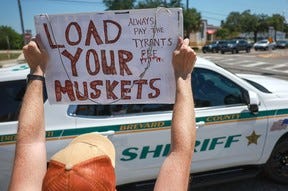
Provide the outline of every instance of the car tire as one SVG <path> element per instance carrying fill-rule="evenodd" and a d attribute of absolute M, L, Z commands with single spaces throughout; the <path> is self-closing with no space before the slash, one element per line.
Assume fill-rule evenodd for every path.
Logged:
<path fill-rule="evenodd" d="M 246 53 L 249 53 L 250 51 L 250 49 L 248 47 L 246 50 Z"/>
<path fill-rule="evenodd" d="M 205 48 L 204 50 L 203 48 L 202 51 L 205 55 L 206 51 Z"/>
<path fill-rule="evenodd" d="M 222 51 L 221 50 L 221 54 L 224 54 L 226 52 Z"/>
<path fill-rule="evenodd" d="M 264 167 L 264 172 L 268 177 L 277 182 L 283 184 L 288 184 L 288 159 L 288 140 L 283 140 L 275 146 L 268 161 L 267 162 Z"/>

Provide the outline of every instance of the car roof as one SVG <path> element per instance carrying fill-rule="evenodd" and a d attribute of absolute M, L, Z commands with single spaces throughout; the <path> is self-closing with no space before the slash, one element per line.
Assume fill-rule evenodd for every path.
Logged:
<path fill-rule="evenodd" d="M 16 64 L 12 66 L 3 68 L 0 68 L 0 82 L 8 81 L 21 80 L 25 80 L 30 71 L 28 64 L 24 63 L 22 64 Z M 208 60 L 197 56 L 197 60 L 195 64 L 195 66 L 205 66 L 210 68 L 211 67 L 216 65 L 212 62 Z"/>
<path fill-rule="evenodd" d="M 28 64 L 24 63 L 25 64 L 16 64 L 12 66 L 3 68 L 0 69 L 0 82 L 7 81 L 11 81 L 23 79 L 26 79 L 26 77 L 29 73 L 30 72 L 30 68 L 29 68 Z"/>

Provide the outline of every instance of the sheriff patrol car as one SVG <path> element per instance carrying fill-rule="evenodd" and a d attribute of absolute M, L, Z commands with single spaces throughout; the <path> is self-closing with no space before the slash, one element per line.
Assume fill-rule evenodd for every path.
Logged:
<path fill-rule="evenodd" d="M 191 174 L 204 173 L 251 167 L 263 167 L 264 172 L 271 178 L 282 183 L 288 183 L 288 81 L 268 77 L 252 75 L 236 75 L 207 60 L 198 58 L 192 77 L 193 91 L 195 103 L 197 130 L 197 137 L 191 169 Z M 66 144 L 74 137 L 82 133 L 97 132 L 107 135 L 115 145 L 117 153 L 116 166 L 117 184 L 121 185 L 152 180 L 156 178 L 163 161 L 170 151 L 170 130 L 173 105 L 165 104 L 100 105 L 51 105 L 46 101 L 44 101 L 48 158 Z M 25 90 L 26 80 L 29 69 L 25 63 L 0 70 L 0 186 L 0 190 L 6 190 L 11 172 L 15 146 L 15 140 L 19 107 Z"/>

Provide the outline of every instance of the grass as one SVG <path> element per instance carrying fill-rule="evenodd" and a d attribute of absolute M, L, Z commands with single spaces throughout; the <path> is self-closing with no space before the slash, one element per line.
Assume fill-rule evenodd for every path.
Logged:
<path fill-rule="evenodd" d="M 21 53 L 0 53 L 0 61 L 5 60 L 13 59 L 17 59 Z"/>

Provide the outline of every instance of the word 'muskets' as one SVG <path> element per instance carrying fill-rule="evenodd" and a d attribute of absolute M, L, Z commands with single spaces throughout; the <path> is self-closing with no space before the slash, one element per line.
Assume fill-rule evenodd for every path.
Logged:
<path fill-rule="evenodd" d="M 133 53 L 127 50 L 122 49 L 114 50 L 112 44 L 115 44 L 121 38 L 122 28 L 120 24 L 112 20 L 102 20 L 102 26 L 96 25 L 91 19 L 86 26 L 73 21 L 67 24 L 67 25 L 63 31 L 65 37 L 63 42 L 59 44 L 55 42 L 47 24 L 43 24 L 44 31 L 51 49 L 59 49 L 61 54 L 65 60 L 64 64 L 70 64 L 67 71 L 71 77 L 81 77 L 78 71 L 80 67 L 89 76 L 96 77 L 97 80 L 89 81 L 78 80 L 74 81 L 68 80 L 62 81 L 57 79 L 53 80 L 56 102 L 63 102 L 63 96 L 65 96 L 71 101 L 83 101 L 91 99 L 96 100 L 100 99 L 101 97 L 107 100 L 114 100 L 121 99 L 125 100 L 136 99 L 153 99 L 158 97 L 160 93 L 159 83 L 155 83 L 160 80 L 160 78 L 132 80 L 120 80 L 115 79 L 107 80 L 98 79 L 107 76 L 129 76 L 134 75 L 128 64 L 133 60 Z M 111 50 L 96 48 L 94 46 L 99 46 L 104 44 L 111 44 Z M 147 95 L 143 95 L 143 88 L 148 89 Z M 103 27 L 103 32 L 99 33 L 97 27 Z M 83 46 L 89 47 L 85 50 Z M 101 74 L 105 76 L 98 77 Z M 83 31 L 87 31 L 84 35 Z"/>

